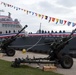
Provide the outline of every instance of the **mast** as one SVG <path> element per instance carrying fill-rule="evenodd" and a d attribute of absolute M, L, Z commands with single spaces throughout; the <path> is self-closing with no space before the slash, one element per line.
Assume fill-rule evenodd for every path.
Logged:
<path fill-rule="evenodd" d="M 8 13 L 8 17 L 10 18 L 11 17 L 11 13 L 9 11 Z"/>
<path fill-rule="evenodd" d="M 40 25 L 40 29 L 38 30 L 41 30 L 41 22 Z"/>
<path fill-rule="evenodd" d="M 41 33 L 41 22 L 40 24 L 39 33 Z"/>

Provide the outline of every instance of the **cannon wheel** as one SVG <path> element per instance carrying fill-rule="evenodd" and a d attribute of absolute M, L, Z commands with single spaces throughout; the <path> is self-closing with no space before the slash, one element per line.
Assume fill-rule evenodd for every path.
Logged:
<path fill-rule="evenodd" d="M 14 56 L 15 54 L 15 50 L 13 49 L 8 48 L 7 50 L 6 48 L 6 52 L 7 56 Z"/>
<path fill-rule="evenodd" d="M 63 58 L 60 59 L 60 63 L 62 67 L 66 69 L 70 69 L 71 68 L 73 64 L 73 60 L 72 57 L 69 56 L 69 55 L 65 55 L 61 57 Z"/>

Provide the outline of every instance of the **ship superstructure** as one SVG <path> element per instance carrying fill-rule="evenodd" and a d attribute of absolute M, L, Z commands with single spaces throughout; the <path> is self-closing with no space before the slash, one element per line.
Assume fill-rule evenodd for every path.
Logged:
<path fill-rule="evenodd" d="M 9 36 L 7 37 L 12 36 L 14 35 L 20 31 L 22 27 L 19 21 L 17 20 L 19 19 L 14 19 L 14 21 L 11 17 L 11 13 L 8 13 L 8 16 L 2 15 L 0 15 L 0 37 L 3 37 L 1 38 Z M 25 31 L 24 31 L 19 35 L 23 35 Z"/>

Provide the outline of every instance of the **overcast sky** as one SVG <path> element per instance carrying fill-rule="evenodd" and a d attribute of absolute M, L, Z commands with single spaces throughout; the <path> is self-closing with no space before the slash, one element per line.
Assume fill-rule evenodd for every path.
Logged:
<path fill-rule="evenodd" d="M 72 22 L 76 22 L 76 0 L 0 0 L 0 2 L 4 2 L 12 5 L 18 7 L 22 8 L 26 10 L 30 10 L 30 11 L 38 13 L 52 17 L 58 18 L 64 20 L 70 21 Z M 20 22 L 22 26 L 26 25 L 27 23 L 28 27 L 26 30 L 26 31 L 31 32 L 36 32 L 39 28 L 41 22 L 41 28 L 44 30 L 50 31 L 52 30 L 57 31 L 62 30 L 71 31 L 76 28 L 76 26 L 74 27 L 66 25 L 62 25 L 53 23 L 52 22 L 48 23 L 48 21 L 37 17 L 32 15 L 28 15 L 24 12 L 19 10 L 17 12 L 14 8 L 8 7 L 6 7 L 2 5 L 0 5 L 0 9 L 2 9 L 6 12 L 0 13 L 0 14 L 4 15 L 8 15 L 8 11 L 9 12 L 13 15 L 10 16 L 14 19 L 16 18 L 19 19 Z"/>

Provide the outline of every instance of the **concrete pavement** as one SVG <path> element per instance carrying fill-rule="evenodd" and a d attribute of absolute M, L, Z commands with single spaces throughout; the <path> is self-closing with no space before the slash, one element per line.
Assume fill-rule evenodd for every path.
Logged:
<path fill-rule="evenodd" d="M 1 59 L 9 61 L 14 61 L 15 58 L 26 58 L 27 54 L 30 58 L 33 58 L 33 56 L 38 57 L 47 57 L 49 55 L 35 53 L 28 52 L 23 54 L 21 51 L 16 51 L 16 52 L 15 56 L 11 57 L 6 56 L 4 55 Z M 70 69 L 63 69 L 62 67 L 58 67 L 56 71 L 55 69 L 55 72 L 66 75 L 76 75 L 76 59 L 74 59 L 74 63 L 72 68 Z M 33 66 L 37 66 L 37 64 L 32 64 Z"/>

